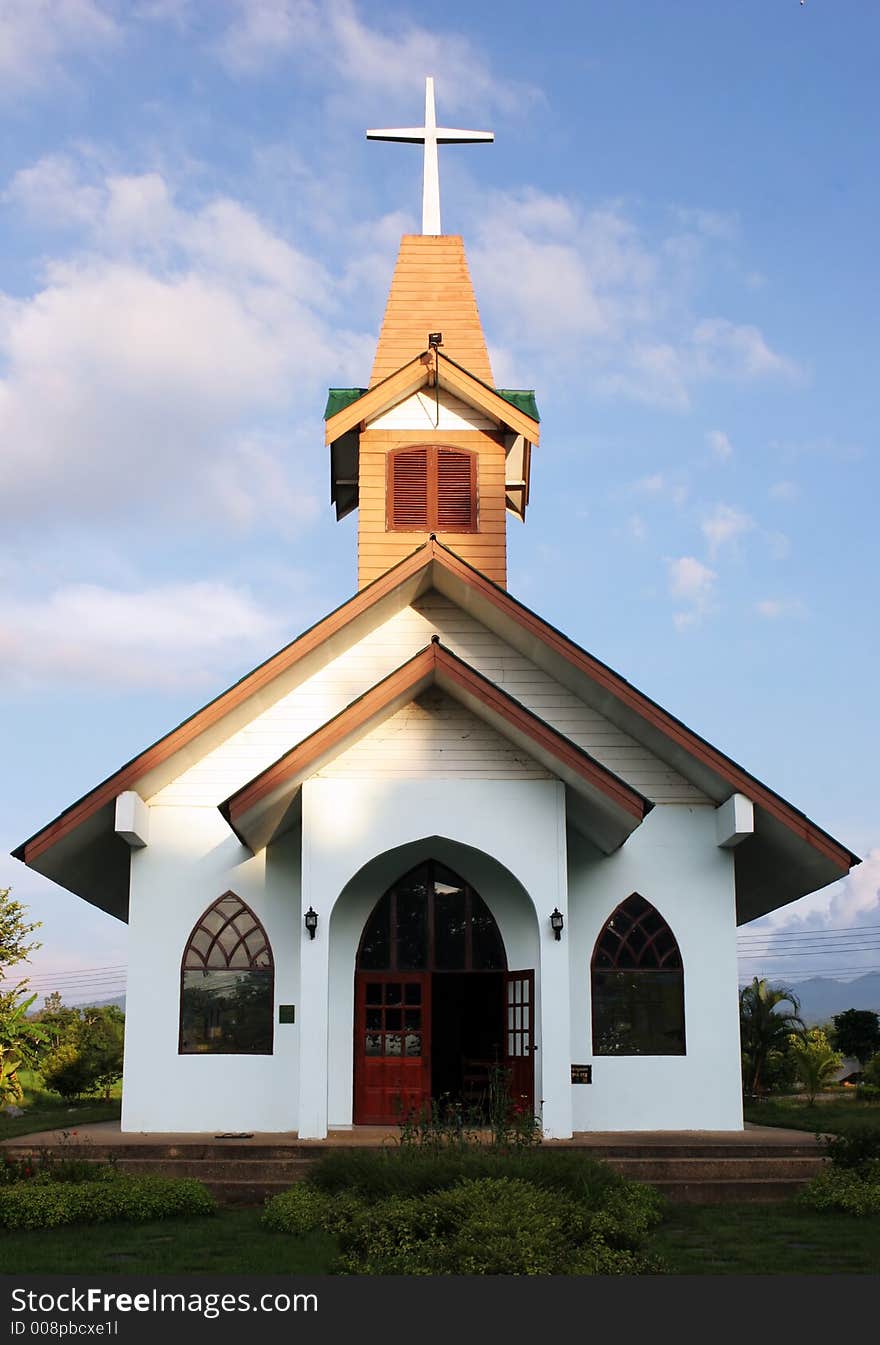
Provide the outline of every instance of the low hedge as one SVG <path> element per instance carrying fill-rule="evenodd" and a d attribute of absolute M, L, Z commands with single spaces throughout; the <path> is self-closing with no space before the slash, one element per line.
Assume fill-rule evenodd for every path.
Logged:
<path fill-rule="evenodd" d="M 829 1167 L 822 1171 L 799 1193 L 797 1199 L 802 1203 L 819 1211 L 834 1210 L 861 1217 L 880 1214 L 880 1164 L 874 1159 L 871 1168 L 866 1171 L 851 1167 Z"/>
<path fill-rule="evenodd" d="M 513 1177 L 466 1180 L 448 1189 L 417 1197 L 392 1197 L 371 1208 L 364 1216 L 337 1230 L 343 1251 L 337 1268 L 342 1273 L 368 1275 L 548 1275 L 645 1273 L 660 1269 L 658 1262 L 635 1251 L 613 1248 L 593 1226 L 590 1214 L 578 1201 Z"/>
<path fill-rule="evenodd" d="M 483 1144 L 436 1152 L 404 1147 L 374 1150 L 332 1150 L 321 1156 L 309 1173 L 308 1184 L 328 1193 L 350 1192 L 371 1202 L 394 1196 L 414 1196 L 448 1188 L 463 1180 L 507 1177 L 529 1182 L 544 1189 L 559 1191 L 596 1206 L 604 1201 L 611 1189 L 626 1186 L 624 1180 L 609 1165 L 576 1152 L 530 1148 L 499 1152 Z"/>
<path fill-rule="evenodd" d="M 137 1223 L 172 1217 L 211 1214 L 217 1209 L 215 1199 L 201 1182 L 190 1178 L 132 1177 L 114 1175 L 105 1180 L 83 1182 L 31 1181 L 17 1182 L 0 1190 L 0 1227 L 8 1229 L 37 1229 L 65 1225 L 121 1221 Z"/>
<path fill-rule="evenodd" d="M 576 1158 L 525 1164 L 535 1179 L 526 1180 L 510 1171 L 520 1165 L 507 1157 L 500 1163 L 504 1175 L 461 1177 L 462 1154 L 454 1162 L 428 1155 L 425 1162 L 369 1159 L 319 1165 L 307 1180 L 267 1201 L 262 1223 L 274 1231 L 301 1236 L 319 1228 L 338 1236 L 342 1253 L 335 1270 L 348 1274 L 384 1275 L 491 1274 L 544 1275 L 657 1273 L 663 1267 L 641 1251 L 647 1231 L 659 1221 L 665 1202 L 655 1188 L 628 1182 L 603 1165 Z M 360 1177 L 360 1189 L 338 1185 L 344 1168 L 350 1179 Z M 376 1188 L 388 1184 L 392 1193 L 376 1196 Z"/>

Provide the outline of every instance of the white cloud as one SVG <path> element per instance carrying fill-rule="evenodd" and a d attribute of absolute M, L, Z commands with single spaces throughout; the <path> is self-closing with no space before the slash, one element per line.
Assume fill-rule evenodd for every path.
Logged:
<path fill-rule="evenodd" d="M 705 371 L 706 376 L 740 379 L 759 378 L 770 375 L 799 378 L 800 372 L 795 362 L 773 351 L 758 328 L 749 324 L 736 324 L 724 318 L 706 318 L 697 323 L 691 335 L 691 341 L 698 365 Z"/>
<path fill-rule="evenodd" d="M 713 430 L 706 433 L 706 440 L 709 446 L 716 457 L 722 461 L 725 461 L 730 458 L 733 452 L 733 446 L 729 437 L 726 433 L 720 430 Z"/>
<path fill-rule="evenodd" d="M 773 350 L 757 326 L 698 316 L 693 311 L 694 266 L 692 250 L 718 244 L 689 234 L 686 247 L 676 247 L 677 237 L 650 238 L 619 202 L 588 211 L 571 199 L 530 189 L 482 198 L 474 215 L 475 244 L 469 254 L 487 325 L 496 331 L 507 369 L 514 365 L 514 351 L 533 378 L 536 366 L 545 380 L 577 377 L 599 394 L 618 396 L 681 410 L 688 408 L 694 388 L 707 381 L 795 377 L 795 364 Z"/>
<path fill-rule="evenodd" d="M 718 504 L 710 515 L 701 522 L 701 529 L 709 547 L 710 556 L 716 556 L 722 547 L 735 540 L 754 527 L 754 521 L 750 516 L 731 506 L 724 504 Z"/>
<path fill-rule="evenodd" d="M 755 603 L 755 611 L 763 618 L 769 620 L 775 620 L 789 616 L 796 617 L 805 616 L 806 610 L 802 601 L 798 599 L 765 598 Z"/>
<path fill-rule="evenodd" d="M 66 57 L 105 50 L 116 44 L 121 36 L 119 26 L 106 5 L 97 0 L 0 0 L 0 99 L 45 85 L 62 74 Z"/>
<path fill-rule="evenodd" d="M 40 600 L 0 599 L 0 676 L 14 685 L 27 687 L 51 684 L 169 689 L 210 684 L 224 668 L 248 663 L 281 641 L 279 622 L 260 608 L 247 591 L 216 582 L 170 583 L 129 593 L 91 584 L 67 584 Z"/>
<path fill-rule="evenodd" d="M 253 77 L 283 61 L 298 60 L 344 84 L 347 99 L 359 92 L 381 92 L 389 106 L 409 105 L 415 99 L 410 125 L 421 112 L 425 75 L 435 75 L 438 108 L 499 107 L 513 113 L 538 95 L 525 81 L 496 80 L 489 66 L 467 39 L 452 31 L 443 31 L 430 22 L 422 25 L 407 17 L 389 15 L 383 27 L 351 0 L 236 0 L 236 15 L 217 45 L 218 56 L 229 71 L 238 77 Z"/>
<path fill-rule="evenodd" d="M 673 615 L 673 622 L 677 629 L 682 630 L 699 622 L 711 609 L 717 573 L 692 556 L 684 556 L 667 561 L 670 595 L 686 605 Z"/>
<path fill-rule="evenodd" d="M 73 256 L 47 263 L 43 287 L 28 300 L 0 299 L 0 351 L 6 366 L 0 382 L 0 497 L 5 520 L 23 522 L 37 513 L 125 514 L 151 499 L 177 515 L 185 511 L 242 525 L 259 514 L 264 525 L 300 523 L 315 510 L 314 493 L 293 452 L 291 422 L 298 402 L 313 410 L 312 433 L 320 435 L 317 411 L 325 382 L 369 366 L 372 338 L 346 330 L 341 321 L 340 291 L 318 263 L 273 232 L 239 202 L 223 197 L 188 210 L 179 204 L 170 185 L 157 173 L 87 180 L 71 161 L 54 156 L 17 175 L 8 196 L 36 218 L 65 223 L 79 232 L 82 246 Z"/>
<path fill-rule="evenodd" d="M 847 877 L 768 916 L 768 926 L 778 932 L 784 930 L 835 928 L 856 928 L 866 925 L 880 924 L 880 847 L 874 847 L 865 854 L 862 863 L 854 868 Z M 860 955 L 856 953 L 847 953 L 845 960 L 847 965 L 854 963 Z"/>

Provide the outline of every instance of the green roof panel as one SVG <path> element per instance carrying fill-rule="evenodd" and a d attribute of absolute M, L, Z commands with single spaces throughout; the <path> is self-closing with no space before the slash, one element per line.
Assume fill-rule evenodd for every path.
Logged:
<path fill-rule="evenodd" d="M 498 395 L 515 406 L 522 412 L 537 422 L 541 421 L 536 403 L 534 390 L 495 389 Z"/>
<path fill-rule="evenodd" d="M 340 411 L 360 399 L 368 389 L 364 388 L 329 388 L 328 397 L 323 419 L 327 420 Z"/>

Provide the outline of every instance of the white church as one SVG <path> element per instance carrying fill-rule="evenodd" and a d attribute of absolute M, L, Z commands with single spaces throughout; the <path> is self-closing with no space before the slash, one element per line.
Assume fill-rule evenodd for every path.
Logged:
<path fill-rule="evenodd" d="M 402 238 L 368 387 L 331 389 L 325 416 L 336 517 L 358 510 L 358 585 L 354 596 L 74 803 L 13 852 L 25 864 L 131 926 L 122 1130 L 154 1132 L 291 1132 L 318 1140 L 335 1128 L 396 1124 L 433 1101 L 478 1105 L 494 1072 L 505 1070 L 513 1100 L 559 1139 L 575 1132 L 742 1129 L 736 927 L 844 876 L 859 859 L 794 807 L 513 596 L 507 589 L 506 519 L 527 517 L 532 459 L 539 460 L 539 419 L 533 392 L 496 388 L 461 238 L 440 232 L 437 144 L 491 139 L 490 134 L 437 128 L 430 80 L 424 126 L 367 133 L 425 144 L 423 233 Z"/>

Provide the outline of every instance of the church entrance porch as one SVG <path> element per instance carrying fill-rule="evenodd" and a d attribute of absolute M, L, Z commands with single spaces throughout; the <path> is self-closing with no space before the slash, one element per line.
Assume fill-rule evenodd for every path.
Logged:
<path fill-rule="evenodd" d="M 354 1122 L 361 1125 L 396 1124 L 431 1107 L 459 1107 L 467 1120 L 487 1116 L 492 1090 L 507 1089 L 513 1102 L 531 1113 L 534 1109 L 534 972 L 508 972 L 503 940 L 491 911 L 475 889 L 442 863 L 428 859 L 395 882 L 378 901 L 364 927 L 356 962 L 354 1044 Z"/>

